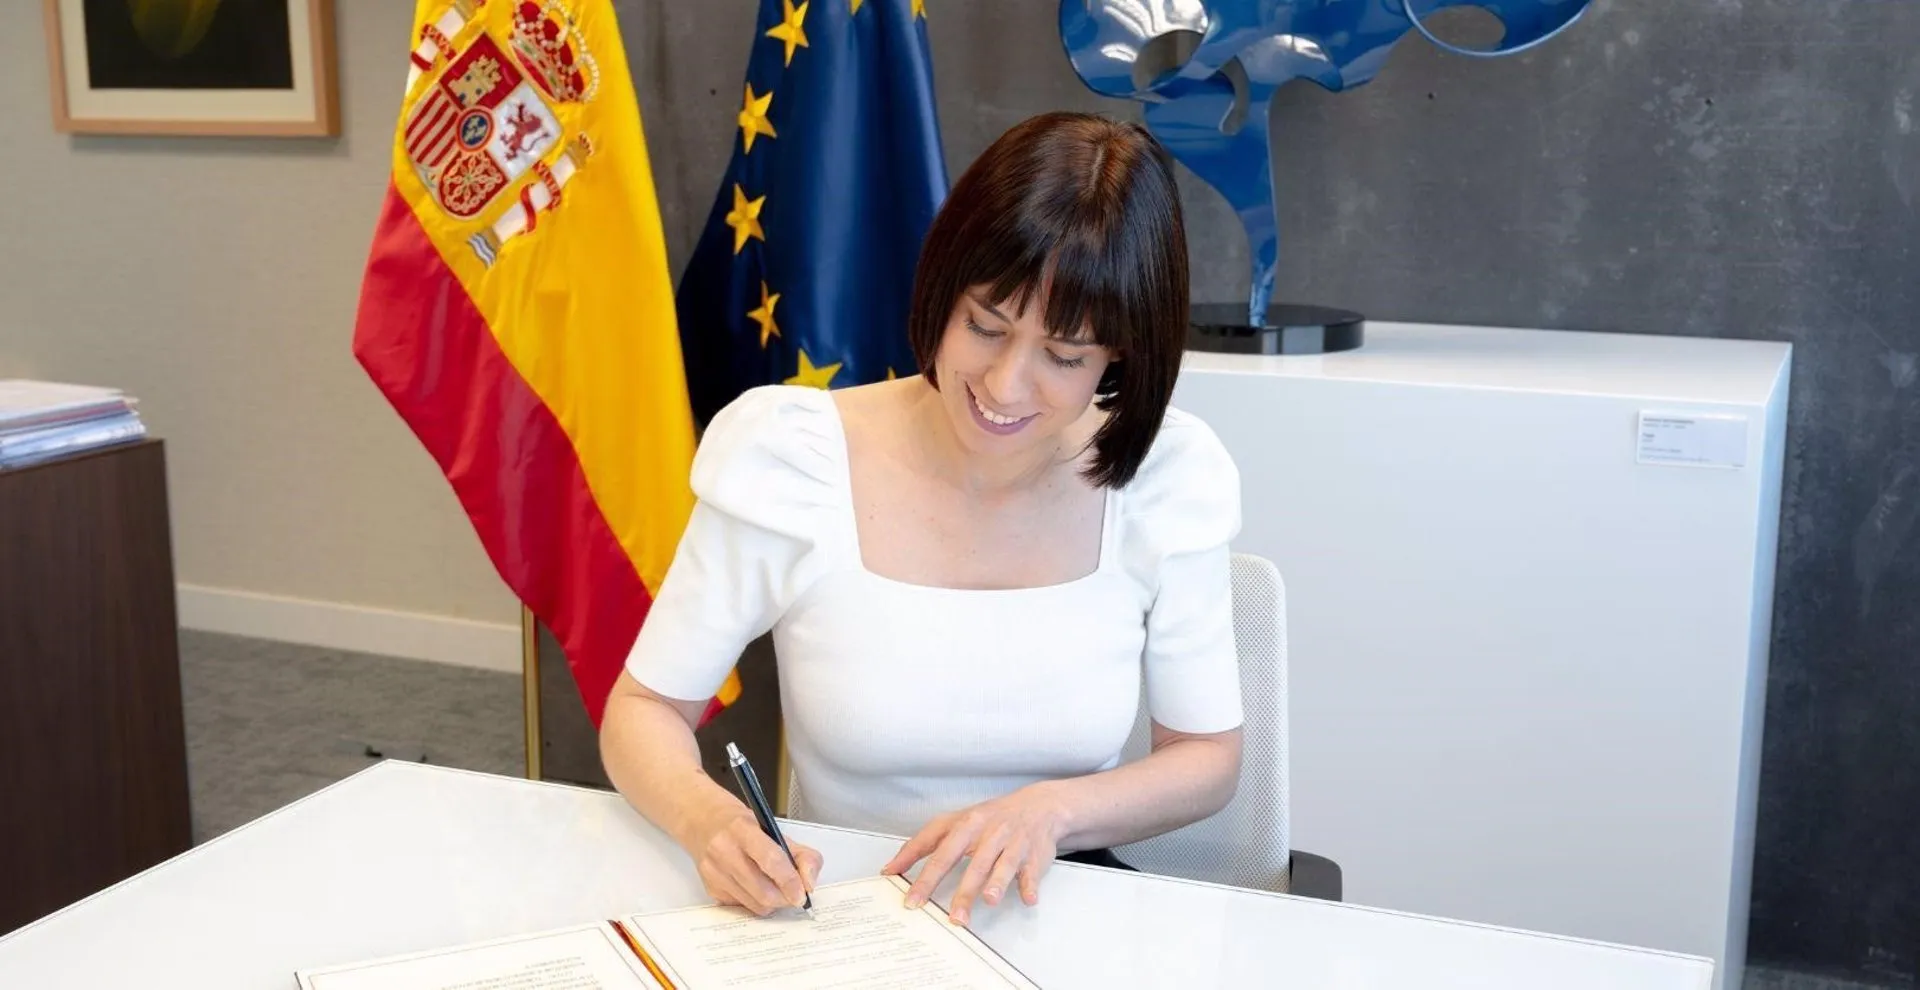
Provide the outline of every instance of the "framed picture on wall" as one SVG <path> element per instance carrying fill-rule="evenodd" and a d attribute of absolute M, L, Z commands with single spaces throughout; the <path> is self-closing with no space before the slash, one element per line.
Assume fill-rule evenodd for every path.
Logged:
<path fill-rule="evenodd" d="M 73 133 L 300 136 L 331 136 L 338 132 L 333 36 L 332 0 L 43 0 L 55 130 Z"/>

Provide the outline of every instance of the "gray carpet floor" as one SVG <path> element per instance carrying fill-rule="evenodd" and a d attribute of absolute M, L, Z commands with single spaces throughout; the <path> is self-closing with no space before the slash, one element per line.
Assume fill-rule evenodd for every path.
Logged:
<path fill-rule="evenodd" d="M 521 679 L 514 675 L 191 631 L 181 631 L 182 671 L 195 842 L 204 842 L 388 757 L 516 776 L 525 772 Z M 1874 990 L 1913 983 L 1868 984 L 1754 967 L 1749 969 L 1743 990 Z"/>
<path fill-rule="evenodd" d="M 521 679 L 515 675 L 183 630 L 181 634 L 182 678 L 195 842 L 208 840 L 388 757 L 510 775 L 525 775 Z"/>

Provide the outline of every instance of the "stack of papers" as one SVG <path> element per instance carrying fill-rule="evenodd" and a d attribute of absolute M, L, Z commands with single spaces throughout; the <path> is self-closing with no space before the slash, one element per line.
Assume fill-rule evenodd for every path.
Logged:
<path fill-rule="evenodd" d="M 137 401 L 116 389 L 19 379 L 0 379 L 0 470 L 141 439 L 147 432 L 135 408 Z"/>

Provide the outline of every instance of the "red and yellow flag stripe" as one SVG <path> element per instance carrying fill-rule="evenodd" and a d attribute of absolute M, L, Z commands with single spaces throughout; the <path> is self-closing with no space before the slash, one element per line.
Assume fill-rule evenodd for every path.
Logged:
<path fill-rule="evenodd" d="M 366 267 L 353 347 L 357 360 L 439 463 L 500 575 L 562 644 L 594 724 L 670 562 L 693 503 L 688 484 L 694 433 L 677 333 L 670 276 L 642 124 L 609 0 L 421 0 L 416 7 L 412 74 L 393 142 L 392 179 Z M 733 700 L 739 681 L 731 677 L 710 711 Z"/>

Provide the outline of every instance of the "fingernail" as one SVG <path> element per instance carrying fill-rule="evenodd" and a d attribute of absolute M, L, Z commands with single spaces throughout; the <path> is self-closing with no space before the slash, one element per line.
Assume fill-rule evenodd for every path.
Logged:
<path fill-rule="evenodd" d="M 1000 889 L 996 887 L 989 887 L 984 891 L 984 895 L 990 903 L 997 903 L 1001 895 Z"/>

